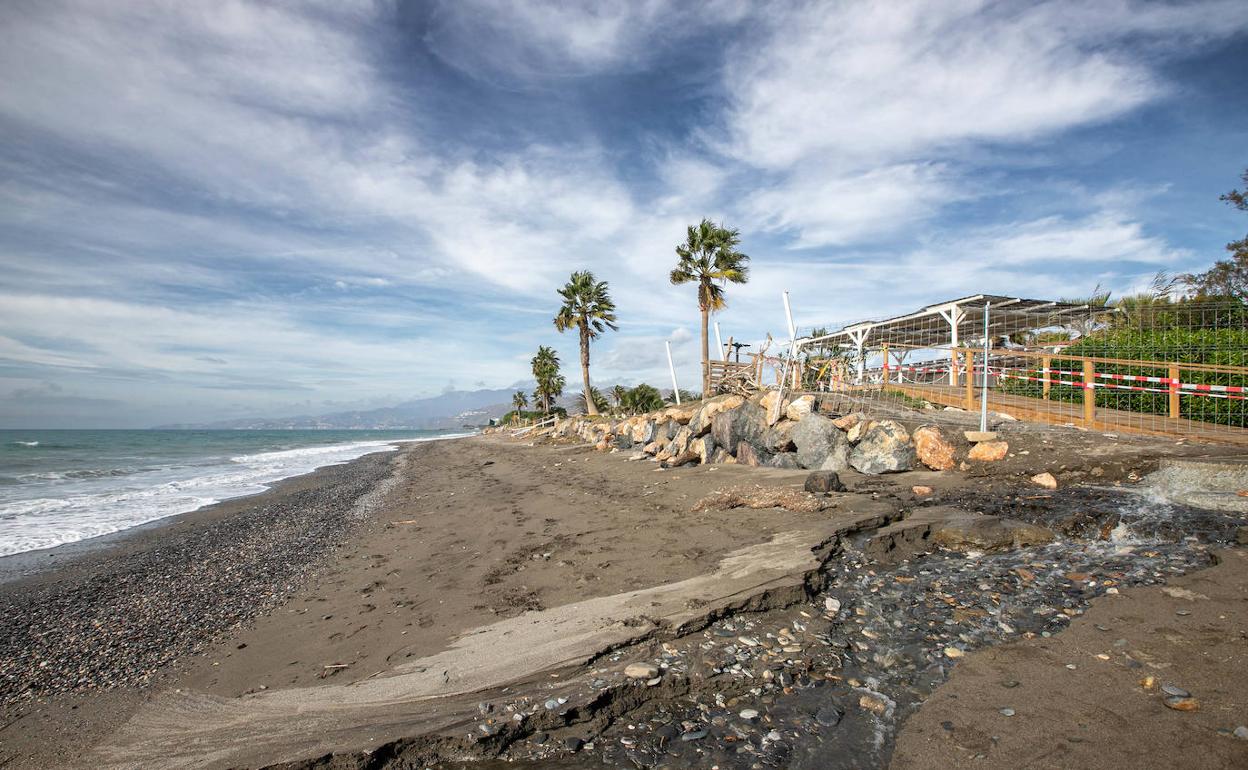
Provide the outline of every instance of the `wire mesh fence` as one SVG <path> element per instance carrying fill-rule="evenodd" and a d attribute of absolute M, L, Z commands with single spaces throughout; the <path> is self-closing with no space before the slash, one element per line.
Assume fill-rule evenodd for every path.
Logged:
<path fill-rule="evenodd" d="M 889 412 L 914 409 L 979 412 L 986 398 L 989 411 L 1024 420 L 1098 430 L 1183 437 L 1248 444 L 1248 306 L 1237 300 L 1136 299 L 1110 308 L 980 295 L 933 306 L 902 317 L 850 324 L 835 332 L 812 330 L 801 337 L 793 358 L 787 342 L 753 354 L 736 372 L 754 387 L 818 393 L 829 411 Z"/>

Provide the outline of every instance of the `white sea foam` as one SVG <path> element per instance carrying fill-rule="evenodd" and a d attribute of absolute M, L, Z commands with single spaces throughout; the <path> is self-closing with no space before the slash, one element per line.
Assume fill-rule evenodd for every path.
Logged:
<path fill-rule="evenodd" d="M 0 504 L 0 556 L 47 548 L 113 533 L 225 500 L 264 491 L 272 483 L 330 465 L 343 463 L 373 452 L 394 450 L 405 440 L 379 440 L 240 455 L 216 466 L 169 469 L 114 479 L 90 479 L 91 485 L 54 497 L 12 500 Z M 421 441 L 461 437 L 467 433 L 410 440 Z"/>
<path fill-rule="evenodd" d="M 34 447 L 39 446 L 40 441 L 14 441 L 14 445 L 30 447 Z"/>

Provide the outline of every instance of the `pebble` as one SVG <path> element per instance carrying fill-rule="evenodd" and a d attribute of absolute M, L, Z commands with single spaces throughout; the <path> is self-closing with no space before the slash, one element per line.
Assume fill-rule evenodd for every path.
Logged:
<path fill-rule="evenodd" d="M 746 720 L 751 721 L 758 718 L 759 712 L 754 709 L 745 709 L 739 712 L 739 717 Z"/>
<path fill-rule="evenodd" d="M 642 679 L 649 680 L 659 675 L 659 670 L 657 666 L 647 663 L 632 663 L 625 667 L 624 672 L 625 676 L 632 679 Z"/>
<path fill-rule="evenodd" d="M 840 722 L 842 715 L 840 711 L 834 707 L 830 706 L 824 706 L 817 711 L 815 715 L 816 721 L 821 725 L 828 727 L 835 726 Z"/>
<path fill-rule="evenodd" d="M 1232 734 L 1237 738 L 1244 740 L 1248 740 L 1248 726 L 1240 725 L 1234 729 Z"/>
<path fill-rule="evenodd" d="M 824 603 L 826 612 L 835 614 L 840 612 L 842 606 L 840 600 L 833 597 L 826 597 Z"/>
<path fill-rule="evenodd" d="M 1173 710 L 1193 712 L 1199 710 L 1199 702 L 1196 698 L 1181 696 L 1170 696 L 1165 698 L 1164 702 L 1167 707 Z"/>
<path fill-rule="evenodd" d="M 708 731 L 704 730 L 693 730 L 695 731 L 686 732 L 681 735 L 681 740 L 687 742 L 699 740 L 706 737 Z"/>
<path fill-rule="evenodd" d="M 1014 709 L 1006 707 L 999 710 L 999 713 L 1007 717 L 1013 717 L 1016 713 Z"/>
<path fill-rule="evenodd" d="M 1168 683 L 1162 685 L 1161 689 L 1163 693 L 1169 696 L 1186 697 L 1190 697 L 1191 693 L 1188 691 L 1175 685 Z"/>
<path fill-rule="evenodd" d="M 965 657 L 965 652 L 958 648 L 950 646 L 945 648 L 943 652 L 946 657 L 954 659 Z"/>

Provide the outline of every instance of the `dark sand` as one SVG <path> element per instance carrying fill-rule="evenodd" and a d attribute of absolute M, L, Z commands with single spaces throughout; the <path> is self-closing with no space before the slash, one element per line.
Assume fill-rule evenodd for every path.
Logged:
<path fill-rule="evenodd" d="M 301 569 L 265 574 L 218 623 L 196 623 L 194 617 L 139 614 L 136 624 L 180 629 L 148 678 L 75 693 L 43 692 L 36 699 L 11 702 L 0 716 L 0 767 L 51 767 L 110 736 L 153 693 L 166 689 L 189 689 L 229 697 L 256 690 L 365 680 L 408 658 L 436 653 L 458 634 L 523 612 L 670 582 L 710 572 L 726 553 L 795 527 L 812 515 L 777 510 L 688 512 L 694 501 L 716 488 L 743 483 L 799 485 L 805 473 L 717 466 L 659 472 L 652 462 L 626 462 L 627 453 L 598 454 L 576 446 L 525 446 L 495 437 L 415 444 L 395 455 L 375 456 L 290 481 L 272 492 L 176 518 L 171 524 L 140 531 L 105 550 L 67 558 L 57 569 L 0 586 L 0 602 L 15 608 L 48 590 L 77 598 L 69 612 L 97 612 L 82 586 L 112 585 L 161 566 L 176 577 L 148 586 L 161 603 L 186 595 L 180 575 L 188 556 L 171 545 L 182 542 L 232 553 L 243 540 L 236 521 L 280 519 L 282 529 L 248 531 L 253 538 L 266 532 L 286 543 L 302 522 L 319 535 L 303 543 Z M 1207 448 L 1075 433 L 1036 431 L 1012 437 L 1013 458 L 966 474 L 915 473 L 872 478 L 843 474 L 855 497 L 904 508 L 916 503 L 909 486 L 926 483 L 946 497 L 990 495 L 1017 488 L 1029 474 L 1051 469 L 1066 484 L 1089 480 L 1091 468 L 1100 468 L 1097 483 L 1111 484 L 1147 473 L 1161 453 L 1204 454 Z M 1062 709 L 1073 697 L 1092 710 L 1121 708 L 1120 694 L 1078 677 L 1057 690 L 1027 684 L 1008 692 L 1019 717 L 989 733 L 1002 739 L 989 758 L 1019 764 L 1035 746 L 1025 716 Z M 961 668 L 904 729 L 897 756 L 900 767 L 946 767 L 969 757 L 942 744 L 945 755 L 916 741 L 930 741 L 926 713 L 944 706 L 946 688 L 959 688 Z M 1139 610 L 1112 622 L 1114 638 L 1147 639 L 1152 619 L 1174 609 L 1152 589 L 1130 589 L 1114 601 L 1141 602 Z M 1201 574 L 1219 583 L 1217 606 L 1242 657 L 1245 603 L 1242 577 L 1221 568 Z M 1100 768 L 1128 732 L 1087 730 L 1079 752 L 1052 766 Z M 1202 635 L 1185 660 L 1183 681 L 1195 691 L 1224 674 L 1226 655 L 1206 654 Z M 386 502 L 349 521 L 344 513 L 392 462 L 399 475 Z M 1201 693 L 1225 717 L 1213 728 L 1242 723 L 1248 693 L 1241 682 L 1224 696 Z M 1190 747 L 1171 741 L 1150 754 L 1159 766 L 1189 767 Z M 1205 717 L 1166 711 L 1138 717 L 1143 730 L 1155 719 Z M 979 657 L 1031 645 L 1032 641 L 975 654 L 963 664 L 972 672 Z M 1211 767 L 1232 767 L 1230 750 L 1209 753 Z M 1000 706 L 988 697 L 977 718 L 990 719 Z M 6 639 L 15 639 L 16 615 L 5 615 Z M 1067 644 L 1065 633 L 1043 643 Z M 212 562 L 214 552 L 206 549 L 198 560 Z M 105 591 L 95 601 L 114 601 Z"/>

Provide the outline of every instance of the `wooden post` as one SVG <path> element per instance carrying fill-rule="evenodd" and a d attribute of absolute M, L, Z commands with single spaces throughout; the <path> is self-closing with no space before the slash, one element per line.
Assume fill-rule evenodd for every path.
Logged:
<path fill-rule="evenodd" d="M 1051 357 L 1045 355 L 1042 359 L 1042 378 L 1044 381 L 1042 385 L 1042 396 L 1044 400 L 1049 400 L 1051 388 L 1051 378 L 1050 374 L 1051 362 Z"/>
<path fill-rule="evenodd" d="M 1096 399 L 1095 388 L 1095 372 L 1094 363 L 1086 359 L 1083 364 L 1083 378 L 1084 382 L 1083 401 L 1083 417 L 1086 427 L 1091 428 L 1095 420 L 1095 403 Z"/>
<path fill-rule="evenodd" d="M 1179 420 L 1181 409 L 1179 383 L 1180 379 L 1180 371 L 1178 365 L 1170 365 L 1168 375 L 1170 380 L 1169 393 L 1169 418 Z"/>
<path fill-rule="evenodd" d="M 889 384 L 890 378 L 890 361 L 889 346 L 887 342 L 882 344 L 883 366 L 883 384 L 885 385 Z"/>
<path fill-rule="evenodd" d="M 968 348 L 963 352 L 965 364 L 964 374 L 965 386 L 965 406 L 968 411 L 972 411 L 975 409 L 974 394 L 973 360 L 973 352 Z"/>

